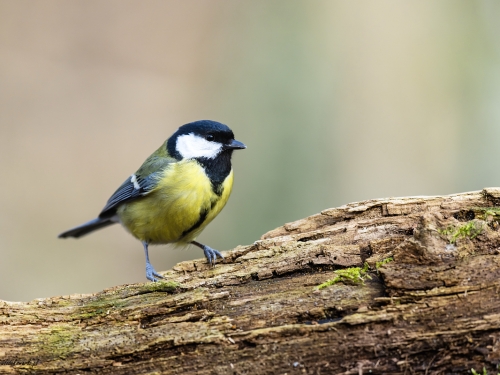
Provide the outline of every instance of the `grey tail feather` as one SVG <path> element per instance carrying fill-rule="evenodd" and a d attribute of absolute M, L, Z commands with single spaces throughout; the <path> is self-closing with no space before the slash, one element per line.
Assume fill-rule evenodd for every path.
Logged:
<path fill-rule="evenodd" d="M 83 236 L 94 231 L 108 226 L 116 223 L 116 221 L 113 221 L 112 218 L 97 218 L 85 223 L 81 225 L 59 234 L 58 238 L 64 238 L 71 237 L 78 238 Z"/>

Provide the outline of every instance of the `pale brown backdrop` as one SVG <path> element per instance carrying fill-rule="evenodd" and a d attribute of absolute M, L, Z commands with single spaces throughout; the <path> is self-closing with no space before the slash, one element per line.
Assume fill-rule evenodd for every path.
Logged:
<path fill-rule="evenodd" d="M 333 206 L 364 199 L 392 196 L 445 194 L 500 185 L 500 162 L 497 156 L 500 135 L 500 5 L 497 1 L 427 0 L 421 1 L 251 0 L 127 1 L 121 0 L 0 0 L 0 299 L 25 300 L 53 295 L 92 292 L 118 284 L 145 281 L 142 245 L 117 225 L 79 240 L 58 240 L 57 233 L 95 217 L 109 196 L 177 126 L 198 119 L 214 119 L 228 124 L 249 149 L 235 154 L 235 188 L 227 207 L 199 239 L 220 250 L 255 241 L 266 230 Z M 203 256 L 197 248 L 183 251 L 154 246 L 150 255 L 157 270 L 167 269 L 177 262 Z"/>

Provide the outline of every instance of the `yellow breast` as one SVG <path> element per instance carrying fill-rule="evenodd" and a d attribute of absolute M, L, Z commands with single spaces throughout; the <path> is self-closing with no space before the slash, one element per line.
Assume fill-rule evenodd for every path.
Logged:
<path fill-rule="evenodd" d="M 198 234 L 215 218 L 225 205 L 232 190 L 233 178 L 232 170 L 222 185 L 222 191 L 220 195 L 214 192 L 210 180 L 205 173 L 202 166 L 192 159 L 171 164 L 167 167 L 158 180 L 158 185 L 148 195 L 133 201 L 123 204 L 118 208 L 117 213 L 122 225 L 138 239 L 153 244 L 178 243 L 187 243 L 195 239 Z"/>

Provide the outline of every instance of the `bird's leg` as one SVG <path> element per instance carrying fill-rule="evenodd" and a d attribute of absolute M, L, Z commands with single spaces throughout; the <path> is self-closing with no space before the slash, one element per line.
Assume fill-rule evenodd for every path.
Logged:
<path fill-rule="evenodd" d="M 191 241 L 191 245 L 192 244 L 200 248 L 204 251 L 204 254 L 208 262 L 211 266 L 215 266 L 217 256 L 218 257 L 224 260 L 224 258 L 220 252 L 196 241 Z"/>
<path fill-rule="evenodd" d="M 154 282 L 158 281 L 159 280 L 155 278 L 155 276 L 161 279 L 163 279 L 163 277 L 155 271 L 149 260 L 148 249 L 148 243 L 146 242 L 141 242 L 143 243 L 146 260 L 146 275 L 147 279 Z"/>

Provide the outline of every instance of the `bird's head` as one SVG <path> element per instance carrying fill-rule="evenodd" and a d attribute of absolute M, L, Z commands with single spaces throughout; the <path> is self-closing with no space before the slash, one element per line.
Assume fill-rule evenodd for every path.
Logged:
<path fill-rule="evenodd" d="M 167 141 L 167 150 L 169 154 L 179 160 L 188 159 L 213 159 L 222 154 L 231 154 L 233 150 L 242 149 L 247 148 L 244 144 L 234 139 L 234 135 L 231 129 L 222 123 L 208 120 L 202 120 L 186 124 L 180 127 Z"/>

